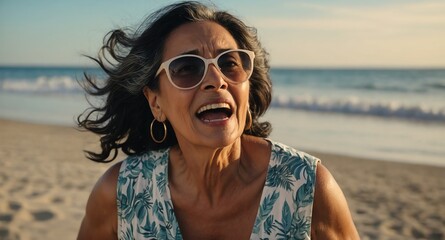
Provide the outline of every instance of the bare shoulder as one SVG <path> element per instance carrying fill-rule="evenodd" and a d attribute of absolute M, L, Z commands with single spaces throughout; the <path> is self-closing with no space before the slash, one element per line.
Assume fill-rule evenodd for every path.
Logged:
<path fill-rule="evenodd" d="M 87 203 L 85 215 L 80 228 L 78 236 L 78 239 L 117 239 L 117 204 L 116 202 L 117 194 L 116 190 L 117 186 L 117 181 L 121 164 L 121 161 L 111 167 L 99 178 L 90 195 Z"/>
<path fill-rule="evenodd" d="M 350 211 L 343 193 L 336 181 L 327 168 L 320 163 L 318 163 L 317 169 L 313 211 L 312 226 L 311 231 L 312 239 L 360 239 L 352 219 Z"/>
<path fill-rule="evenodd" d="M 269 163 L 271 152 L 271 143 L 267 141 L 263 138 L 247 135 L 243 135 L 242 141 L 243 143 L 242 148 L 252 161 L 249 167 L 253 169 L 261 170 L 261 172 L 267 169 Z"/>
<path fill-rule="evenodd" d="M 243 135 L 242 138 L 242 148 L 246 150 L 252 155 L 262 156 L 268 160 L 269 157 L 271 152 L 271 143 L 263 138 L 249 135 Z"/>

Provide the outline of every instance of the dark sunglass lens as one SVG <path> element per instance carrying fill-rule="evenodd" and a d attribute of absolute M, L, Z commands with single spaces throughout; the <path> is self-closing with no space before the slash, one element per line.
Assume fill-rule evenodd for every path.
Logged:
<path fill-rule="evenodd" d="M 248 77 L 252 71 L 252 65 L 250 57 L 246 52 L 238 51 L 231 51 L 220 56 L 218 60 L 218 65 L 224 75 L 231 80 L 235 82 L 241 82 L 246 81 Z"/>
<path fill-rule="evenodd" d="M 203 61 L 199 58 L 190 56 L 185 56 L 187 57 L 182 57 L 177 59 L 170 63 L 169 68 L 170 77 L 174 84 L 181 88 L 189 88 L 195 86 L 201 80 L 204 73 L 205 65 Z"/>

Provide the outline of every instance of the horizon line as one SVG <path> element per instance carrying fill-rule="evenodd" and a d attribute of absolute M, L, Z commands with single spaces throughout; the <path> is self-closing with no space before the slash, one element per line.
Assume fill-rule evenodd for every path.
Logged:
<path fill-rule="evenodd" d="M 389 69 L 398 69 L 402 70 L 417 69 L 433 70 L 436 69 L 438 70 L 445 69 L 445 65 L 441 66 L 436 65 L 426 66 L 428 65 L 414 66 L 415 65 L 410 66 L 406 65 L 407 66 L 399 65 L 401 66 L 392 65 L 394 66 L 386 65 L 368 65 L 356 66 L 340 65 L 336 66 L 310 65 L 298 65 L 294 66 L 284 65 L 271 65 L 270 68 L 271 70 L 276 69 L 284 70 L 289 69 L 298 69 L 329 70 L 338 70 L 347 69 L 356 70 Z M 0 68 L 86 68 L 90 69 L 93 68 L 100 69 L 100 67 L 98 66 L 87 64 L 89 65 L 71 64 L 0 64 Z"/>

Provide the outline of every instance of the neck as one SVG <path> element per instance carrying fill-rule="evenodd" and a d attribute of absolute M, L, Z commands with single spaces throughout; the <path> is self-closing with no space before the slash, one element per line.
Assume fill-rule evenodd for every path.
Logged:
<path fill-rule="evenodd" d="M 186 145 L 181 145 L 172 149 L 170 163 L 170 181 L 172 185 L 181 186 L 184 192 L 188 192 L 193 197 L 206 197 L 211 203 L 223 196 L 229 191 L 236 191 L 236 184 L 239 183 L 240 175 L 240 170 L 242 159 L 241 137 L 234 142 L 234 143 L 224 147 L 215 149 Z"/>

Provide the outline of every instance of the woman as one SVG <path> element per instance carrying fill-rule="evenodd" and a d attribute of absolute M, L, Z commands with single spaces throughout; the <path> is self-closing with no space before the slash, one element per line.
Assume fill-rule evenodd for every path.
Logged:
<path fill-rule="evenodd" d="M 358 235 L 342 192 L 329 172 L 316 158 L 265 138 L 271 131 L 270 123 L 258 121 L 268 107 L 271 99 L 271 85 L 268 73 L 269 67 L 266 53 L 258 41 L 254 30 L 230 14 L 213 10 L 197 2 L 184 2 L 166 7 L 150 16 L 143 29 L 130 36 L 119 30 L 113 31 L 103 49 L 113 60 L 104 59 L 105 53 L 95 61 L 109 74 L 106 84 L 101 87 L 88 77 L 86 89 L 94 96 L 106 96 L 105 106 L 93 108 L 79 119 L 79 126 L 102 136 L 100 153 L 89 152 L 90 159 L 101 162 L 113 160 L 119 148 L 130 157 L 111 167 L 100 179 L 93 190 L 87 204 L 86 213 L 79 232 L 79 239 L 308 239 L 357 239 Z"/>

